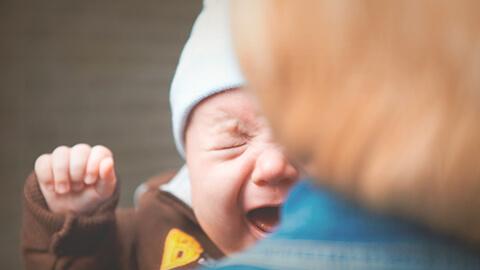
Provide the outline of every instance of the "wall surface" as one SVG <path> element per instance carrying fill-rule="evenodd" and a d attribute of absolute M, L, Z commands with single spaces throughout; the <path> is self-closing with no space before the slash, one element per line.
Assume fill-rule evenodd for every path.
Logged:
<path fill-rule="evenodd" d="M 167 169 L 179 167 L 182 163 L 176 152 L 171 134 L 170 115 L 168 100 L 168 89 L 183 45 L 187 38 L 195 17 L 201 8 L 201 1 L 187 0 L 138 1 L 112 0 L 79 1 L 67 0 L 36 1 L 32 0 L 0 0 L 0 142 L 1 146 L 0 169 L 0 269 L 21 269 L 19 242 L 21 219 L 21 196 L 24 179 L 32 169 L 35 158 L 42 153 L 51 152 L 57 145 L 71 145 L 81 142 L 106 145 L 114 151 L 117 170 L 122 182 L 121 206 L 127 207 L 132 205 L 133 190 L 148 177 Z"/>

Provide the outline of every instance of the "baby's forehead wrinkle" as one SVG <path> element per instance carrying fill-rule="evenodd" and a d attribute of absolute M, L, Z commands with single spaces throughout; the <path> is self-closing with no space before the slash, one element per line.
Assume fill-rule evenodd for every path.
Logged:
<path fill-rule="evenodd" d="M 233 110 L 230 108 L 225 108 L 217 108 L 216 112 L 210 118 L 210 124 L 213 130 L 218 131 L 231 131 L 229 132 L 238 131 L 252 131 L 257 129 L 260 125 L 259 116 L 252 110 Z"/>
<path fill-rule="evenodd" d="M 215 133 L 235 133 L 241 129 L 241 122 L 239 119 L 231 118 L 225 118 L 221 120 L 216 122 L 212 127 L 212 131 Z"/>

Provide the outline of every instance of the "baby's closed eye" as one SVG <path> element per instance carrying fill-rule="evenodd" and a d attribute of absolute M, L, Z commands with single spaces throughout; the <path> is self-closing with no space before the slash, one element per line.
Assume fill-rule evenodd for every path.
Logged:
<path fill-rule="evenodd" d="M 244 153 L 248 147 L 248 140 L 244 138 L 231 138 L 225 139 L 226 138 L 218 140 L 213 140 L 211 146 L 206 150 L 218 158 L 225 160 L 230 160 L 238 157 Z"/>
<path fill-rule="evenodd" d="M 227 150 L 231 150 L 241 148 L 247 145 L 247 140 L 234 140 L 230 142 L 219 143 L 212 148 L 212 150 L 216 151 Z"/>
<path fill-rule="evenodd" d="M 237 119 L 232 119 L 223 122 L 219 122 L 214 131 L 211 138 L 212 145 L 211 150 L 217 151 L 226 150 L 233 150 L 241 148 L 247 145 L 250 140 L 253 136 L 247 131 L 249 131 L 246 125 L 241 121 Z"/>

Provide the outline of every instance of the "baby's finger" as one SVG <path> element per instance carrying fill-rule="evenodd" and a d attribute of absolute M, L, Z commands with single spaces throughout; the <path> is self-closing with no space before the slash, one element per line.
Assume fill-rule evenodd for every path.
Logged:
<path fill-rule="evenodd" d="M 97 193 L 103 198 L 109 198 L 113 193 L 115 188 L 116 182 L 116 177 L 114 167 L 114 162 L 112 157 L 107 157 L 101 161 L 99 170 L 100 178 L 96 186 Z"/>
<path fill-rule="evenodd" d="M 40 185 L 43 191 L 43 189 L 50 191 L 54 191 L 54 182 L 52 168 L 52 162 L 51 155 L 49 154 L 44 154 L 42 155 L 36 159 L 34 167 L 35 174 Z"/>
<path fill-rule="evenodd" d="M 90 154 L 87 165 L 86 174 L 84 181 L 87 184 L 92 184 L 96 182 L 98 178 L 99 174 L 99 171 L 100 163 L 104 158 L 108 157 L 112 157 L 112 155 L 111 151 L 107 148 L 103 146 L 99 145 L 92 147 Z"/>
<path fill-rule="evenodd" d="M 70 190 L 69 167 L 69 161 L 70 149 L 65 146 L 60 146 L 55 149 L 52 153 L 52 163 L 53 173 L 55 184 L 55 191 L 60 194 L 65 194 Z"/>
<path fill-rule="evenodd" d="M 71 148 L 70 153 L 70 177 L 72 186 L 72 190 L 79 191 L 83 189 L 84 185 L 83 180 L 84 178 L 88 160 L 90 154 L 91 148 L 88 144 L 77 144 Z"/>

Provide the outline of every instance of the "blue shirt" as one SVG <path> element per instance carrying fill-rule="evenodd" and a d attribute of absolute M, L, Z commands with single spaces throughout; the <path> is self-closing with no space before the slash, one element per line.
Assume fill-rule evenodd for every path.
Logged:
<path fill-rule="evenodd" d="M 466 270 L 473 269 L 480 270 L 480 253 L 469 249 L 447 237 L 436 234 L 421 226 L 393 217 L 376 214 L 368 211 L 327 191 L 318 188 L 308 181 L 302 181 L 293 188 L 282 210 L 282 221 L 277 231 L 246 252 L 236 255 L 210 268 L 215 269 L 287 269 L 291 270 L 310 269 L 433 269 L 437 270 L 458 269 Z"/>

